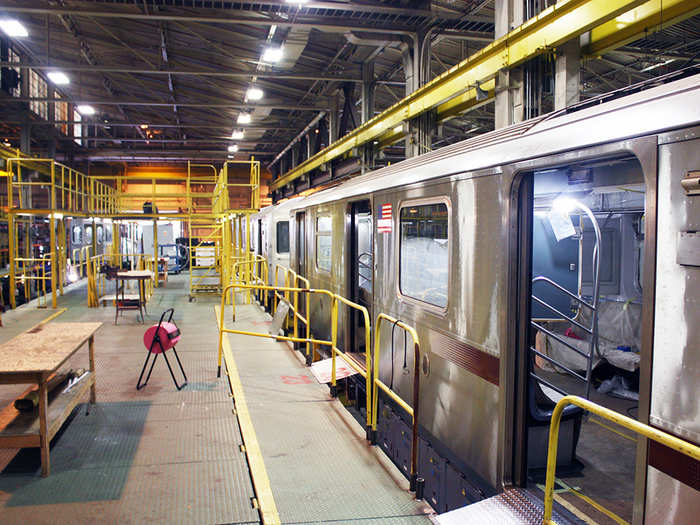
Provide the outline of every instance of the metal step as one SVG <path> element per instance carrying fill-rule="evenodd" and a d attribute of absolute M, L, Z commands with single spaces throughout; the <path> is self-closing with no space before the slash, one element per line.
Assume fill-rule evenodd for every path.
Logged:
<path fill-rule="evenodd" d="M 540 498 L 527 489 L 516 488 L 507 490 L 502 493 L 488 499 L 430 518 L 437 525 L 542 525 L 544 505 Z M 557 513 L 555 508 L 553 519 L 557 525 L 576 525 L 585 523 L 576 519 L 572 520 L 564 518 L 561 514 Z"/>

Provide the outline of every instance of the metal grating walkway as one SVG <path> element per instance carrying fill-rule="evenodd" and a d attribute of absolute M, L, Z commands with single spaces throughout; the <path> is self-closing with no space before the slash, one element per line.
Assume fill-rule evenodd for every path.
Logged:
<path fill-rule="evenodd" d="M 408 490 L 408 483 L 396 468 L 379 450 L 368 445 L 364 430 L 337 400 L 330 398 L 327 387 L 317 383 L 297 352 L 293 352 L 287 344 L 251 336 L 226 334 L 245 395 L 250 416 L 264 460 L 264 465 L 281 523 L 353 523 L 412 524 L 429 523 L 430 507 L 416 500 Z M 231 323 L 230 309 L 226 311 L 227 328 L 265 332 L 271 318 L 255 306 L 237 306 L 237 323 Z"/>
<path fill-rule="evenodd" d="M 191 524 L 259 524 L 259 513 L 251 504 L 254 494 L 246 458 L 240 447 L 241 437 L 227 383 L 216 378 L 217 329 L 211 313 L 212 303 L 188 303 L 186 276 L 176 276 L 164 287 L 159 287 L 149 302 L 145 325 L 136 321 L 136 314 L 126 311 L 115 327 L 113 307 L 85 308 L 85 287 L 77 287 L 62 298 L 60 304 L 70 308 L 54 321 L 104 321 L 95 338 L 97 394 L 97 405 L 85 416 L 85 405 L 80 405 L 53 443 L 51 451 L 52 473 L 48 478 L 40 478 L 38 449 L 0 449 L 0 524 L 9 525 L 72 523 L 138 524 L 143 523 Z M 171 306 L 175 308 L 175 319 L 183 333 L 177 350 L 190 382 L 185 390 L 176 391 L 162 358 L 157 362 L 148 386 L 139 392 L 134 388 L 146 353 L 142 340 L 146 327 L 156 322 L 161 312 Z M 52 314 L 52 310 L 19 309 L 8 313 L 0 339 L 7 339 Z M 0 386 L 0 425 L 10 403 L 30 385 Z M 87 352 L 79 351 L 70 367 L 85 366 Z"/>

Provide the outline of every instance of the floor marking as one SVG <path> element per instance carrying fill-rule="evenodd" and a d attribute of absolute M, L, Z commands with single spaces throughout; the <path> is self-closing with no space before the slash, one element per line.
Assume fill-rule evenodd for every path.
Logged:
<path fill-rule="evenodd" d="M 281 522 L 273 496 L 263 457 L 257 438 L 246 402 L 242 385 L 228 339 L 228 334 L 224 334 L 222 348 L 230 385 L 234 400 L 236 412 L 248 462 L 261 518 L 264 525 L 279 525 Z M 221 315 L 220 306 L 216 305 L 214 309 L 218 330 Z"/>
<path fill-rule="evenodd" d="M 27 330 L 28 331 L 34 330 L 36 328 L 56 318 L 68 310 L 64 307 L 57 311 L 52 314 Z"/>

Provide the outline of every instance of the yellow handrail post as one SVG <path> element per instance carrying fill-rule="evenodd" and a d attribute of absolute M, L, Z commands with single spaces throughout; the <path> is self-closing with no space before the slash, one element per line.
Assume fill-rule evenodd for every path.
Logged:
<path fill-rule="evenodd" d="M 51 188 L 50 203 L 52 211 L 50 217 L 50 240 L 51 274 L 52 307 L 53 309 L 57 307 L 56 285 L 57 265 L 57 256 L 56 252 L 57 248 L 56 241 L 56 222 L 55 215 L 56 205 L 55 182 L 55 162 L 51 160 Z"/>
<path fill-rule="evenodd" d="M 16 290 L 15 273 L 16 275 L 16 251 L 15 228 L 15 221 L 14 214 L 11 209 L 11 203 L 9 203 L 8 216 L 8 246 L 9 268 L 9 288 L 10 302 L 12 309 L 16 308 L 16 298 L 15 294 Z M 8 179 L 8 187 L 11 187 L 11 173 Z"/>
<path fill-rule="evenodd" d="M 552 414 L 549 437 L 547 465 L 545 489 L 543 525 L 556 525 L 552 518 L 554 494 L 554 489 L 559 429 L 564 408 L 571 403 L 598 416 L 628 429 L 634 432 L 694 459 L 700 462 L 700 447 L 687 442 L 674 436 L 594 403 L 581 397 L 569 395 L 564 397 L 557 402 Z M 611 517 L 613 513 L 602 507 L 601 511 Z"/>
<path fill-rule="evenodd" d="M 155 266 L 155 287 L 157 288 L 159 284 L 159 268 L 158 239 L 158 235 L 157 218 L 153 218 L 153 233 L 154 255 L 156 263 Z M 155 202 L 155 178 L 153 181 L 154 200 Z M 164 270 L 167 271 L 167 268 Z"/>
<path fill-rule="evenodd" d="M 338 305 L 337 297 L 334 294 L 331 300 L 331 354 L 332 358 L 331 379 L 331 395 L 336 398 L 337 395 L 336 372 L 336 360 L 337 338 Z"/>

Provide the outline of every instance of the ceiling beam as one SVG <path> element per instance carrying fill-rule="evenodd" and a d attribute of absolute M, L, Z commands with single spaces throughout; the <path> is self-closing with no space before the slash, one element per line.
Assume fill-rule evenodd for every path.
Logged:
<path fill-rule="evenodd" d="M 55 98 L 41 97 L 0 97 L 0 103 L 5 103 L 47 102 L 51 103 L 66 102 L 78 105 L 104 105 L 127 106 L 158 107 L 171 107 L 174 103 L 158 101 L 101 99 L 86 100 L 63 98 L 59 99 Z M 267 109 L 277 109 L 299 111 L 319 111 L 328 110 L 328 107 L 312 106 L 304 106 L 289 104 L 282 102 L 277 103 L 273 102 L 260 104 L 222 103 L 217 102 L 203 103 L 177 102 L 178 107 L 203 108 L 228 108 L 246 110 L 252 110 L 256 108 Z"/>
<path fill-rule="evenodd" d="M 305 74 L 289 73 L 215 71 L 208 70 L 186 69 L 162 69 L 140 68 L 124 66 L 105 66 L 93 65 L 85 66 L 73 64 L 54 64 L 50 66 L 41 64 L 25 63 L 0 62 L 0 67 L 11 67 L 23 69 L 48 70 L 54 70 L 58 69 L 68 72 L 111 73 L 169 76 L 202 76 L 226 78 L 239 78 L 249 80 L 254 76 L 260 79 L 279 80 L 296 80 L 311 81 L 320 80 L 361 83 L 362 79 L 358 76 L 352 75 L 321 75 L 310 72 Z M 403 82 L 378 80 L 377 83 L 398 84 L 403 84 Z"/>
<path fill-rule="evenodd" d="M 80 124 L 88 126 L 105 127 L 130 127 L 139 126 L 145 122 L 114 122 L 90 121 L 86 119 L 81 121 L 55 120 L 48 120 L 34 121 L 30 122 L 30 126 L 38 126 L 71 125 Z M 179 124 L 165 123 L 156 123 L 146 122 L 150 128 L 157 129 L 179 128 L 194 129 L 210 129 L 231 128 L 231 122 L 219 124 L 191 124 L 183 123 Z M 289 131 L 293 131 L 297 129 L 296 127 L 286 127 L 281 125 L 271 124 L 262 125 L 257 123 L 256 125 L 239 126 L 246 130 L 255 131 L 278 130 Z M 15 122 L 4 120 L 2 124 L 8 124 L 21 125 L 20 121 Z"/>
<path fill-rule="evenodd" d="M 352 23 L 353 19 L 344 17 L 342 23 L 323 20 L 311 20 L 307 21 L 297 18 L 293 20 L 277 16 L 252 15 L 216 16 L 206 16 L 191 14 L 182 14 L 146 13 L 130 11 L 122 11 L 112 8 L 108 10 L 91 10 L 57 7 L 11 7 L 2 7 L 4 12 L 13 13 L 21 13 L 37 15 L 46 15 L 103 18 L 158 21 L 195 22 L 223 25 L 242 25 L 265 26 L 275 25 L 279 27 L 288 28 L 294 27 L 299 28 L 325 30 L 331 32 L 343 32 L 358 29 L 367 29 L 393 34 L 411 34 L 415 32 L 403 26 L 390 24 L 371 25 L 360 22 Z"/>
<path fill-rule="evenodd" d="M 469 91 L 474 85 L 491 80 L 504 68 L 514 67 L 584 33 L 641 4 L 645 0 L 561 0 L 539 14 L 432 80 L 380 114 L 366 122 L 320 152 L 306 160 L 273 182 L 270 188 L 277 190 L 305 174 L 343 155 L 354 148 L 372 142 L 402 123 L 425 113 Z"/>
<path fill-rule="evenodd" d="M 318 1 L 311 1 L 306 3 L 298 9 L 286 0 L 262 0 L 237 2 L 223 1 L 218 2 L 218 7 L 209 9 L 207 5 L 212 2 L 197 2 L 197 0 L 190 0 L 191 7 L 204 11 L 208 9 L 250 13 L 252 7 L 262 6 L 267 7 L 280 7 L 284 11 L 300 13 L 308 9 L 330 9 L 338 11 L 348 11 L 362 13 L 375 13 L 433 18 L 437 15 L 429 9 L 421 9 L 413 7 L 398 7 L 382 5 L 373 5 L 366 3 L 347 1 L 340 2 Z M 139 4 L 153 8 L 162 7 L 162 2 L 139 0 Z M 441 19 L 460 19 L 459 13 L 440 15 Z M 106 4 L 112 6 L 113 2 L 101 0 L 87 0 L 93 4 Z M 204 4 L 198 7 L 197 3 Z"/>

